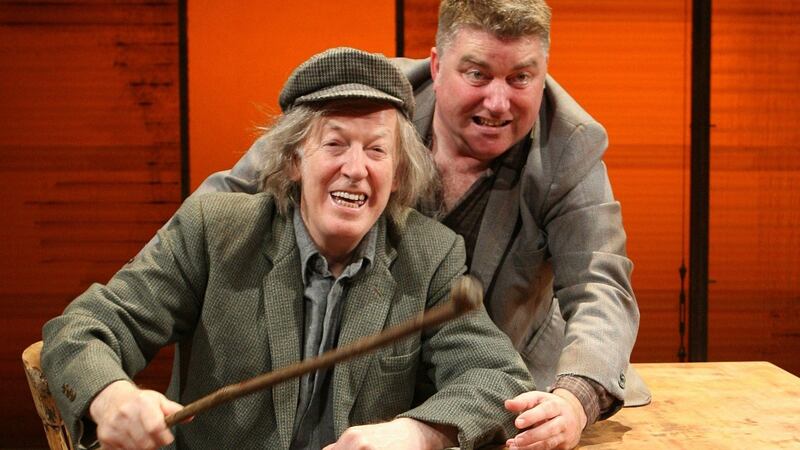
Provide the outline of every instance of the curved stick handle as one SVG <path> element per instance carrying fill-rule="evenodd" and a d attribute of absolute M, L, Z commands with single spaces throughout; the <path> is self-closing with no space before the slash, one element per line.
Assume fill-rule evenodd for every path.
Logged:
<path fill-rule="evenodd" d="M 449 302 L 431 309 L 425 313 L 375 335 L 364 337 L 346 346 L 333 349 L 319 356 L 296 363 L 274 371 L 265 373 L 244 381 L 226 386 L 189 404 L 177 412 L 165 417 L 166 425 L 170 427 L 190 417 L 221 404 L 319 369 L 332 366 L 337 363 L 387 345 L 422 329 L 442 324 L 478 307 L 483 302 L 483 292 L 479 282 L 472 276 L 466 275 L 454 282 L 451 288 Z"/>

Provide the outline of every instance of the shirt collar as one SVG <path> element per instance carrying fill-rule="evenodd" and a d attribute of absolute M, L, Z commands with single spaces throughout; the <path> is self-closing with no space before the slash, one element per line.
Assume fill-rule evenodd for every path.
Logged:
<path fill-rule="evenodd" d="M 303 283 L 307 286 L 309 270 L 325 275 L 329 275 L 327 260 L 322 256 L 312 239 L 302 218 L 299 207 L 293 209 L 293 223 L 296 241 L 300 255 Z M 370 229 L 354 250 L 350 262 L 344 270 L 342 276 L 352 277 L 361 271 L 367 269 L 372 263 L 375 257 L 378 227 L 377 221 Z"/>

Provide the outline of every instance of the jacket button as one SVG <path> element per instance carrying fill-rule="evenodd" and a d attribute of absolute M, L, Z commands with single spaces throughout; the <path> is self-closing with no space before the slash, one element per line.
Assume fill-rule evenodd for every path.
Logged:
<path fill-rule="evenodd" d="M 72 387 L 67 384 L 63 384 L 65 385 L 62 385 L 62 392 L 70 401 L 74 401 L 76 397 L 76 395 Z"/>
<path fill-rule="evenodd" d="M 620 387 L 620 388 L 624 389 L 625 387 L 625 379 L 626 381 L 625 374 L 623 373 L 621 373 L 619 377 L 619 381 L 618 383 Z"/>

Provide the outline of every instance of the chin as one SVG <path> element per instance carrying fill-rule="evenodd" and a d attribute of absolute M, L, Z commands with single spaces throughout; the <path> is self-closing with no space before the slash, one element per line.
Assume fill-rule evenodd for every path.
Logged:
<path fill-rule="evenodd" d="M 328 234 L 332 239 L 340 241 L 345 240 L 349 240 L 360 241 L 363 236 L 369 231 L 369 227 L 360 226 L 348 223 L 349 224 L 343 224 L 330 226 L 328 230 Z"/>

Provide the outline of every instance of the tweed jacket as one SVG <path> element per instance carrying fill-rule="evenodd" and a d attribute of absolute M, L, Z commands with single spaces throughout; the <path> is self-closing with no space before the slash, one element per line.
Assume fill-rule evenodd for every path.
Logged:
<path fill-rule="evenodd" d="M 529 135 L 530 147 L 524 168 L 501 167 L 484 213 L 470 269 L 483 283 L 486 290 L 486 306 L 491 318 L 509 336 L 526 363 L 538 387 L 544 390 L 560 374 L 579 375 L 596 381 L 616 398 L 632 406 L 647 404 L 650 400 L 649 390 L 628 362 L 639 326 L 639 311 L 630 281 L 633 265 L 626 255 L 626 236 L 622 223 L 620 204 L 614 198 L 603 157 L 608 144 L 606 132 L 552 77 L 548 76 L 538 120 Z M 393 59 L 407 75 L 415 91 L 416 109 L 413 121 L 421 136 L 426 137 L 431 129 L 435 100 L 430 74 L 430 60 Z M 216 173 L 204 181 L 196 192 L 231 191 L 256 192 L 262 140 L 258 140 L 231 170 Z M 621 406 L 621 402 L 601 417 L 606 418 Z"/>
<path fill-rule="evenodd" d="M 48 322 L 44 328 L 43 367 L 74 440 L 82 438 L 81 422 L 93 397 L 113 380 L 128 379 L 143 368 L 161 347 L 176 341 L 175 364 L 167 396 L 185 404 L 224 386 L 301 360 L 303 283 L 292 221 L 277 213 L 271 196 L 219 193 L 190 197 L 159 236 L 159 243 L 149 247 L 104 285 L 95 284 L 68 306 L 63 315 Z M 491 439 L 501 441 L 514 433 L 511 415 L 504 411 L 503 400 L 533 387 L 522 360 L 511 349 L 511 343 L 482 310 L 334 367 L 332 379 L 334 426 L 337 436 L 350 426 L 391 419 L 399 415 L 458 427 L 460 444 L 467 449 Z M 380 217 L 375 260 L 368 270 L 352 279 L 345 294 L 338 345 L 344 345 L 422 313 L 425 309 L 447 299 L 451 282 L 465 271 L 463 243 L 453 232 L 414 211 L 400 223 Z M 179 425 L 175 431 L 177 448 L 289 448 L 300 383 L 295 379 L 199 414 L 191 423 Z M 438 391 L 419 406 L 412 407 L 416 371 L 427 370 Z"/>

